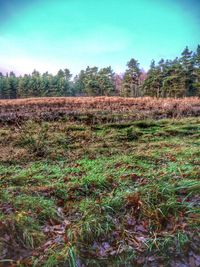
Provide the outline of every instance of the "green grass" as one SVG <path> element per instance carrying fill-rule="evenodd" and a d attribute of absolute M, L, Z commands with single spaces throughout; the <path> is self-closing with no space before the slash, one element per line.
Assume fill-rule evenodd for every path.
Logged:
<path fill-rule="evenodd" d="M 0 262 L 13 262 L 20 266 L 70 266 L 74 267 L 81 263 L 87 266 L 143 266 L 144 261 L 148 264 L 149 257 L 154 257 L 155 262 L 167 266 L 174 260 L 183 256 L 187 258 L 188 253 L 199 253 L 196 248 L 199 241 L 198 231 L 200 224 L 199 194 L 200 188 L 199 176 L 200 172 L 200 118 L 186 118 L 181 119 L 134 121 L 123 123 L 118 122 L 110 124 L 90 125 L 65 121 L 47 123 L 27 122 L 20 127 L 9 126 L 3 125 L 0 130 Z"/>

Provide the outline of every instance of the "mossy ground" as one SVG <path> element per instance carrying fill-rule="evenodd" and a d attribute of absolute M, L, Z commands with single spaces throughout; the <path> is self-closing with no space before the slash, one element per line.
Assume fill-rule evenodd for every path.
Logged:
<path fill-rule="evenodd" d="M 38 123 L 29 121 L 21 125 L 4 125 L 0 129 L 0 265 L 7 266 L 41 266 L 180 266 L 177 264 L 198 264 L 200 211 L 199 207 L 200 173 L 200 118 L 186 118 L 184 119 L 168 119 L 156 121 L 149 120 L 99 125 L 79 124 L 67 121 Z"/>

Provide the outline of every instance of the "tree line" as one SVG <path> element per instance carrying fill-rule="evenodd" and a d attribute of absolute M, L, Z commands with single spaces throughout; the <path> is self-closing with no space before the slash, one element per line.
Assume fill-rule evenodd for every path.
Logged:
<path fill-rule="evenodd" d="M 181 56 L 176 58 L 173 60 L 166 60 L 162 59 L 156 64 L 154 60 L 152 60 L 149 71 L 146 73 L 141 69 L 138 61 L 133 58 L 128 62 L 126 71 L 121 75 L 114 73 L 111 67 L 102 68 L 94 67 L 88 67 L 77 75 L 73 79 L 69 69 L 59 70 L 56 75 L 49 74 L 48 72 L 41 74 L 38 71 L 34 70 L 32 74 L 17 77 L 13 71 L 4 75 L 0 71 L 0 99 L 10 99 L 32 97 L 69 96 L 113 96 L 136 97 L 142 96 L 165 97 L 175 97 L 196 96 L 200 96 L 200 46 L 199 44 L 195 52 L 191 51 L 186 47 L 181 54 Z"/>

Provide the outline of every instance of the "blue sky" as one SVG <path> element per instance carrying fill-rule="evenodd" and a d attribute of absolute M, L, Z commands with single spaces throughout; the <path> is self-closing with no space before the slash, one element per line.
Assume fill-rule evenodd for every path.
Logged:
<path fill-rule="evenodd" d="M 200 45 L 200 0 L 194 0 L 75 0 L 4 0 L 0 0 L 0 70 L 15 70 L 18 74 L 25 73 L 31 73 L 34 68 L 42 72 L 48 71 L 54 73 L 61 68 L 69 68 L 73 74 L 77 73 L 88 65 L 102 67 L 111 65 L 115 72 L 122 72 L 125 70 L 127 61 L 133 57 L 137 59 L 142 67 L 147 70 L 152 59 L 157 61 L 161 58 L 173 58 L 179 55 L 187 44 L 191 50 L 196 49 L 198 42 Z"/>

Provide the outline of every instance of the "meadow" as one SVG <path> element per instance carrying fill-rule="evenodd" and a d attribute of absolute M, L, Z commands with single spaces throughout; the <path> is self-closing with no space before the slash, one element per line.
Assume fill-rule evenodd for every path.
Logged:
<path fill-rule="evenodd" d="M 115 122 L 124 121 L 144 119 L 150 119 L 176 118 L 191 116 L 200 116 L 200 102 L 198 97 L 182 98 L 162 98 L 144 97 L 136 98 L 114 97 L 40 97 L 38 98 L 19 99 L 9 100 L 0 100 L 0 123 L 14 123 L 31 119 L 39 121 L 52 121 L 62 119 L 66 117 L 71 118 L 72 121 L 80 121 L 94 124 L 95 123 Z"/>
<path fill-rule="evenodd" d="M 102 97 L 78 98 L 43 98 L 11 100 L 0 100 L 0 266 L 41 266 L 45 267 L 62 266 L 68 267 L 103 266 L 115 267 L 148 266 L 171 266 L 175 267 L 200 265 L 200 235 L 199 231 L 200 221 L 200 179 L 200 98 L 171 99 Z"/>

